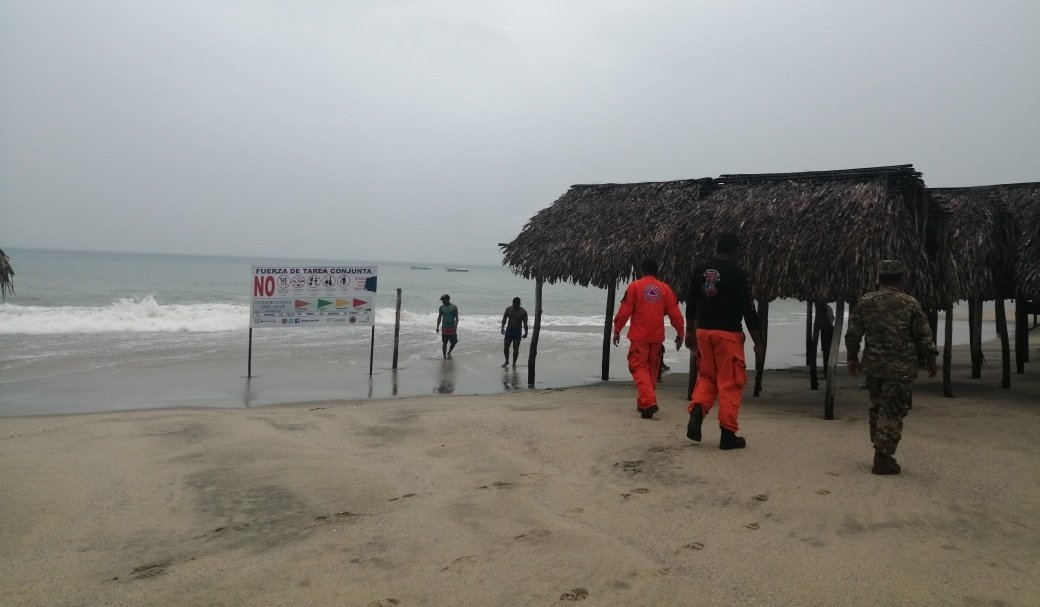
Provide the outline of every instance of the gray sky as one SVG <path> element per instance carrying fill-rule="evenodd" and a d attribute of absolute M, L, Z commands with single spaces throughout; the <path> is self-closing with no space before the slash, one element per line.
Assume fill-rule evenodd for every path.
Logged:
<path fill-rule="evenodd" d="M 284 1 L 0 0 L 0 246 L 396 261 L 500 263 L 497 243 L 513 239 L 529 218 L 577 183 L 656 181 L 744 173 L 819 170 L 913 163 L 931 187 L 1040 181 L 1040 2 L 1003 0 L 739 2 L 702 1 Z"/>

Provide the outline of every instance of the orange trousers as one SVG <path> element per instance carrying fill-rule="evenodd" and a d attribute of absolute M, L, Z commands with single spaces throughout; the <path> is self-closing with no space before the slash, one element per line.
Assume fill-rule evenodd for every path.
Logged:
<path fill-rule="evenodd" d="M 633 378 L 637 391 L 637 407 L 642 410 L 657 405 L 655 389 L 660 369 L 663 344 L 638 341 L 630 341 L 630 345 L 627 358 L 629 370 Z"/>
<path fill-rule="evenodd" d="M 743 331 L 738 332 L 697 329 L 696 333 L 698 365 L 696 383 L 688 409 L 691 413 L 695 405 L 700 405 L 705 414 L 709 413 L 717 398 L 719 403 L 718 419 L 720 427 L 736 432 L 738 431 L 738 415 L 747 378 L 745 363 L 744 345 L 745 337 Z"/>

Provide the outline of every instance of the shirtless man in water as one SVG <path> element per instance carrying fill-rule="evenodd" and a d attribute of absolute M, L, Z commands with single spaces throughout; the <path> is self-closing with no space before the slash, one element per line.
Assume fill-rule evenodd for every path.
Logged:
<path fill-rule="evenodd" d="M 505 369 L 508 365 L 510 345 L 512 345 L 512 367 L 516 367 L 521 339 L 526 338 L 528 334 L 528 315 L 525 309 L 520 306 L 521 301 L 519 297 L 514 297 L 512 307 L 506 308 L 501 322 L 501 331 L 504 336 L 504 350 L 505 362 L 500 366 Z"/>

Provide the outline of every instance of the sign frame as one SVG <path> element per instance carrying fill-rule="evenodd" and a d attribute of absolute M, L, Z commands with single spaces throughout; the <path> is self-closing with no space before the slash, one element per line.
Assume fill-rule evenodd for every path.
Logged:
<path fill-rule="evenodd" d="M 286 328 L 348 326 L 374 326 L 375 320 L 378 265 L 312 265 L 302 266 L 272 265 L 252 265 L 251 270 L 250 328 Z"/>

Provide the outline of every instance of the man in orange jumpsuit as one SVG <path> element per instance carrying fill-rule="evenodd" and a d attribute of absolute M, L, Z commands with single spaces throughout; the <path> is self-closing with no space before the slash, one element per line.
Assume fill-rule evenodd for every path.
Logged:
<path fill-rule="evenodd" d="M 622 329 L 631 318 L 628 336 L 630 344 L 627 360 L 637 391 L 637 410 L 643 419 L 651 419 L 658 410 L 655 389 L 661 365 L 665 332 L 663 319 L 666 314 L 672 326 L 677 332 L 675 343 L 678 349 L 684 340 L 684 321 L 674 293 L 670 287 L 656 278 L 657 264 L 655 260 L 645 260 L 641 266 L 641 277 L 628 286 L 613 321 L 613 345 L 618 346 Z"/>
<path fill-rule="evenodd" d="M 686 346 L 694 351 L 697 373 L 695 388 L 688 409 L 690 415 L 686 434 L 691 440 L 701 441 L 701 423 L 718 398 L 719 404 L 718 416 L 721 433 L 719 448 L 724 450 L 744 448 L 747 440 L 735 434 L 739 430 L 738 415 L 747 378 L 745 365 L 743 319 L 753 340 L 756 362 L 764 357 L 764 344 L 761 334 L 759 318 L 752 302 L 746 274 L 736 262 L 739 240 L 734 234 L 722 234 L 718 240 L 716 257 L 694 269 L 686 300 L 686 317 L 689 330 L 686 336 Z"/>

